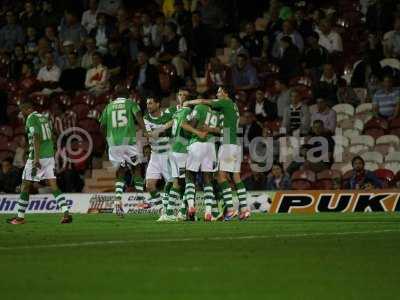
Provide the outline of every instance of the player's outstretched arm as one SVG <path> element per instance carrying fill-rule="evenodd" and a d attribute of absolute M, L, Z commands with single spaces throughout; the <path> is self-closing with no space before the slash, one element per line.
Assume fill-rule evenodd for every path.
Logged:
<path fill-rule="evenodd" d="M 208 134 L 209 133 L 205 131 L 201 131 L 197 129 L 196 129 L 186 122 L 183 122 L 181 126 L 182 126 L 183 129 L 191 133 L 196 135 L 201 138 L 205 138 Z"/>
<path fill-rule="evenodd" d="M 210 105 L 212 101 L 213 100 L 205 99 L 197 99 L 193 100 L 187 101 L 182 105 L 187 106 L 193 106 L 201 104 Z"/>
<path fill-rule="evenodd" d="M 140 128 L 145 132 L 146 132 L 146 128 L 144 122 L 142 114 L 139 110 L 138 112 L 135 113 L 135 118 Z"/>
<path fill-rule="evenodd" d="M 220 127 L 216 127 L 204 126 L 203 125 L 202 130 L 209 132 L 208 133 L 216 134 L 217 135 L 221 134 L 222 130 L 222 128 Z"/>

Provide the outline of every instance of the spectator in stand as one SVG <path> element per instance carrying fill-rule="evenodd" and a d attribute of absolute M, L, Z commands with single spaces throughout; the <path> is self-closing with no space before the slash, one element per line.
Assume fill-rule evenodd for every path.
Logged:
<path fill-rule="evenodd" d="M 7 24 L 1 27 L 0 32 L 0 51 L 5 51 L 12 52 L 17 44 L 24 44 L 25 39 L 24 30 L 20 25 L 16 23 L 16 17 L 12 11 L 8 11 L 6 14 L 6 18 Z"/>
<path fill-rule="evenodd" d="M 79 49 L 84 41 L 87 35 L 85 28 L 80 24 L 78 16 L 76 12 L 68 11 L 65 14 L 65 21 L 60 26 L 59 38 L 61 43 L 65 41 L 72 41 L 74 44 L 76 49 Z"/>
<path fill-rule="evenodd" d="M 188 39 L 189 43 L 189 47 L 191 50 L 191 55 L 193 64 L 199 77 L 202 77 L 204 74 L 204 66 L 206 65 L 206 61 L 212 56 L 215 55 L 215 49 L 211 48 L 209 44 L 210 36 L 209 32 L 207 30 L 206 26 L 202 25 L 201 16 L 199 12 L 193 12 L 192 17 L 192 23 L 190 33 Z"/>
<path fill-rule="evenodd" d="M 36 27 L 30 26 L 28 28 L 27 26 L 26 32 L 25 51 L 28 53 L 32 55 L 36 55 L 38 48 L 37 50 L 38 45 L 37 32 L 35 28 Z"/>
<path fill-rule="evenodd" d="M 51 106 L 51 112 L 52 110 L 51 119 L 53 125 L 54 131 L 57 137 L 61 134 L 68 129 L 76 126 L 77 120 L 77 114 L 71 111 L 68 111 L 66 107 L 57 103 L 53 103 Z"/>
<path fill-rule="evenodd" d="M 267 25 L 266 32 L 268 40 L 269 49 L 268 53 L 271 53 L 277 33 L 282 31 L 282 27 L 283 21 L 279 16 L 279 10 L 275 9 L 271 9 L 270 12 L 269 21 Z"/>
<path fill-rule="evenodd" d="M 180 34 L 186 37 L 188 37 L 190 33 L 190 29 L 192 25 L 192 18 L 191 13 L 187 10 L 186 9 L 183 0 L 175 0 L 174 3 L 174 12 L 172 15 L 171 19 L 178 25 Z"/>
<path fill-rule="evenodd" d="M 160 48 L 161 46 L 163 34 L 165 26 L 165 17 L 163 13 L 160 12 L 156 14 L 155 19 L 155 23 L 152 27 L 151 31 L 151 35 L 152 43 L 155 48 Z"/>
<path fill-rule="evenodd" d="M 379 117 L 387 119 L 393 119 L 400 116 L 400 89 L 393 89 L 393 80 L 391 76 L 386 75 L 383 80 L 383 88 L 377 91 L 373 97 L 373 110 Z"/>
<path fill-rule="evenodd" d="M 282 78 L 275 81 L 275 89 L 277 93 L 275 97 L 275 101 L 277 105 L 277 114 L 280 119 L 282 119 L 284 115 L 285 111 L 289 106 L 291 101 L 290 98 L 290 94 L 289 83 L 287 79 L 283 78 Z"/>
<path fill-rule="evenodd" d="M 93 63 L 93 68 L 89 69 L 86 74 L 85 86 L 89 91 L 95 95 L 100 95 L 108 90 L 108 69 L 103 64 L 103 58 L 101 54 L 96 52 L 92 55 Z"/>
<path fill-rule="evenodd" d="M 115 30 L 114 30 L 113 26 L 110 25 L 107 20 L 107 16 L 103 13 L 98 13 L 97 16 L 97 26 L 91 30 L 89 34 L 90 36 L 91 37 L 95 39 L 95 45 L 100 53 L 106 54 L 108 41 L 110 40 L 112 35 Z"/>
<path fill-rule="evenodd" d="M 34 91 L 37 85 L 37 79 L 34 73 L 34 67 L 32 63 L 30 62 L 26 62 L 26 61 L 22 64 L 21 73 L 21 77 L 18 85 L 25 93 L 29 93 Z"/>
<path fill-rule="evenodd" d="M 175 68 L 179 77 L 182 78 L 185 76 L 185 70 L 188 70 L 189 65 L 186 59 L 188 49 L 186 41 L 184 37 L 177 34 L 177 28 L 176 24 L 170 22 L 166 24 L 165 29 L 163 41 L 161 45 L 161 49 L 159 53 L 159 60 L 163 62 L 167 61 L 171 61 Z"/>
<path fill-rule="evenodd" d="M 231 80 L 230 75 L 230 71 L 228 67 L 221 63 L 221 61 L 216 57 L 212 57 L 207 65 L 206 70 L 206 80 L 208 89 L 215 89 L 220 86 L 223 85 L 230 85 Z"/>
<path fill-rule="evenodd" d="M 130 59 L 135 62 L 140 51 L 145 51 L 145 47 L 142 41 L 141 31 L 140 33 L 139 27 L 134 26 L 130 28 L 128 44 L 128 48 Z M 154 64 L 158 63 L 155 60 Z"/>
<path fill-rule="evenodd" d="M 333 162 L 333 154 L 335 143 L 332 137 L 330 132 L 325 128 L 322 120 L 316 119 L 318 120 L 313 121 L 310 135 L 310 139 L 307 139 L 307 143 L 309 146 L 309 155 L 312 155 L 312 159 L 308 156 L 306 167 L 316 173 L 317 173 L 330 168 Z"/>
<path fill-rule="evenodd" d="M 39 85 L 42 89 L 42 94 L 50 94 L 57 91 L 61 91 L 59 87 L 59 81 L 61 73 L 60 68 L 56 65 L 54 60 L 54 56 L 52 52 L 47 52 L 45 55 L 45 66 L 40 69 L 37 78 Z"/>
<path fill-rule="evenodd" d="M 99 0 L 98 10 L 107 14 L 111 16 L 116 16 L 118 11 L 122 6 L 122 0 Z"/>
<path fill-rule="evenodd" d="M 346 183 L 345 188 L 350 189 L 362 189 L 365 183 L 369 181 L 373 183 L 373 185 L 377 188 L 382 188 L 383 186 L 381 182 L 372 171 L 369 170 L 365 170 L 365 162 L 363 158 L 359 156 L 355 156 L 352 160 L 353 171 L 349 181 Z"/>
<path fill-rule="evenodd" d="M 250 177 L 246 178 L 243 182 L 246 188 L 246 190 L 251 191 L 262 191 L 266 189 L 267 185 L 267 177 L 264 173 L 260 172 L 252 172 Z"/>
<path fill-rule="evenodd" d="M 276 103 L 272 102 L 267 97 L 266 99 L 264 91 L 261 89 L 257 89 L 255 94 L 256 98 L 254 104 L 252 108 L 252 111 L 255 115 L 256 119 L 260 122 L 276 120 L 277 118 L 277 107 Z"/>
<path fill-rule="evenodd" d="M 371 82 L 376 81 L 380 81 L 382 78 L 382 68 L 379 61 L 383 58 L 375 49 L 368 49 L 362 53 L 364 54 L 361 59 L 354 67 L 351 78 L 351 86 L 355 88 L 368 88 Z"/>
<path fill-rule="evenodd" d="M 260 125 L 256 122 L 256 120 L 255 116 L 253 112 L 248 110 L 249 111 L 245 111 L 242 118 L 243 122 L 242 126 L 243 134 L 243 147 L 244 153 L 249 153 L 249 147 L 252 140 L 257 137 L 261 137 L 262 133 L 262 129 Z"/>
<path fill-rule="evenodd" d="M 16 150 L 15 148 L 15 153 L 13 161 L 13 166 L 18 169 L 22 171 L 25 166 L 27 158 L 26 148 L 27 144 L 26 145 L 26 140 L 25 136 L 23 136 L 18 140 L 18 144 Z"/>
<path fill-rule="evenodd" d="M 301 66 L 300 63 L 301 56 L 296 46 L 292 44 L 292 40 L 289 36 L 285 36 L 280 39 L 282 54 L 279 58 L 278 64 L 280 69 L 279 73 L 281 77 L 286 78 L 290 78 L 298 76 L 300 73 Z"/>
<path fill-rule="evenodd" d="M 234 36 L 230 38 L 228 48 L 229 57 L 228 60 L 228 65 L 231 66 L 235 65 L 237 62 L 237 57 L 241 54 L 248 56 L 248 52 L 247 51 L 241 43 L 240 38 L 236 36 Z"/>
<path fill-rule="evenodd" d="M 34 27 L 37 29 L 41 29 L 40 26 L 41 24 L 39 16 L 36 13 L 34 4 L 30 1 L 26 1 L 24 6 L 25 10 L 20 14 L 20 21 L 21 25 L 25 28 L 30 27 Z"/>
<path fill-rule="evenodd" d="M 319 36 L 319 44 L 327 50 L 331 55 L 334 54 L 342 53 L 343 51 L 343 47 L 341 35 L 332 29 L 332 24 L 331 20 L 327 19 L 325 19 L 321 21 L 320 26 L 316 31 L 318 32 Z"/>
<path fill-rule="evenodd" d="M 332 63 L 326 63 L 323 68 L 323 73 L 318 83 L 315 85 L 313 94 L 315 98 L 322 98 L 326 99 L 327 103 L 331 107 L 338 103 L 337 97 L 338 83 L 337 75 L 335 73 L 334 68 Z"/>
<path fill-rule="evenodd" d="M 59 52 L 60 48 L 60 43 L 58 38 L 56 29 L 55 27 L 50 25 L 45 28 L 45 37 L 48 41 L 52 50 L 56 52 Z"/>
<path fill-rule="evenodd" d="M 22 66 L 24 62 L 26 59 L 23 46 L 19 44 L 17 44 L 14 50 L 14 52 L 11 58 L 10 73 L 11 79 L 16 80 L 20 80 L 22 73 Z"/>
<path fill-rule="evenodd" d="M 106 56 L 105 54 L 104 61 L 105 66 L 108 68 L 109 74 L 109 78 L 112 85 L 117 82 L 121 80 L 125 80 L 127 72 L 127 63 L 128 59 L 124 52 L 122 51 L 120 41 L 118 40 L 111 40 L 108 45 L 108 52 Z"/>
<path fill-rule="evenodd" d="M 57 27 L 62 16 L 54 10 L 52 3 L 49 1 L 42 1 L 42 9 L 40 15 L 40 20 L 41 28 L 46 28 L 44 27 L 50 26 Z"/>
<path fill-rule="evenodd" d="M 322 73 L 322 66 L 328 62 L 328 51 L 318 43 L 319 37 L 318 33 L 313 32 L 307 37 L 308 46 L 305 51 L 303 59 L 304 63 L 304 67 L 307 73 L 312 77 L 314 81 L 317 81 L 320 77 Z"/>
<path fill-rule="evenodd" d="M 96 28 L 97 23 L 98 5 L 97 0 L 89 0 L 89 9 L 84 12 L 82 16 L 81 25 L 85 28 L 86 32 L 90 33 L 92 29 Z"/>
<path fill-rule="evenodd" d="M 350 86 L 348 86 L 346 80 L 345 80 L 341 78 L 338 80 L 338 84 L 337 97 L 338 103 L 345 103 L 350 104 L 356 107 L 360 104 L 361 100 L 355 92 L 354 89 Z"/>
<path fill-rule="evenodd" d="M 271 171 L 268 177 L 267 185 L 266 187 L 268 191 L 281 190 L 290 190 L 291 188 L 291 180 L 289 176 L 284 172 L 283 166 L 279 163 L 274 163 L 272 167 Z"/>
<path fill-rule="evenodd" d="M 300 53 L 303 51 L 304 47 L 304 41 L 301 35 L 296 31 L 294 26 L 292 22 L 290 21 L 285 21 L 283 24 L 283 31 L 276 36 L 276 39 L 273 48 L 273 50 L 272 54 L 275 59 L 278 59 L 282 57 L 284 52 L 286 48 L 283 47 L 282 42 L 282 38 L 287 37 L 290 39 L 290 44 L 295 46 L 299 52 Z"/>
<path fill-rule="evenodd" d="M 330 135 L 335 135 L 337 117 L 336 114 L 335 110 L 331 109 L 327 104 L 326 100 L 322 98 L 318 98 L 316 101 L 317 105 L 317 110 L 311 113 L 311 122 L 313 125 L 316 120 L 320 120 L 322 121 L 324 126 L 325 134 Z"/>
<path fill-rule="evenodd" d="M 258 77 L 256 69 L 250 64 L 246 55 L 240 54 L 237 59 L 237 63 L 232 67 L 232 85 L 236 91 L 246 91 L 253 90 L 258 87 L 260 83 Z"/>
<path fill-rule="evenodd" d="M 389 58 L 395 58 L 399 59 L 400 57 L 400 16 L 397 16 L 394 23 L 393 30 L 386 33 L 384 38 L 386 38 L 386 40 L 384 40 L 385 48 L 385 56 Z"/>
<path fill-rule="evenodd" d="M 253 22 L 248 22 L 246 25 L 246 34 L 243 38 L 243 44 L 244 48 L 248 51 L 250 57 L 253 58 L 259 58 L 263 55 L 264 45 L 264 37 L 262 32 L 261 31 L 257 31 Z"/>
<path fill-rule="evenodd" d="M 377 32 L 380 34 L 382 34 L 390 29 L 393 23 L 393 13 L 395 10 L 394 4 L 392 3 L 396 1 L 375 0 L 373 4 L 369 6 L 367 12 L 365 20 L 366 20 L 366 28 L 371 32 Z"/>
<path fill-rule="evenodd" d="M 301 95 L 295 90 L 290 91 L 291 102 L 290 106 L 286 108 L 283 117 L 282 128 L 282 132 L 290 136 L 294 135 L 298 135 L 303 136 L 309 133 L 310 125 L 310 114 L 308 106 L 302 103 Z"/>
<path fill-rule="evenodd" d="M 63 70 L 68 67 L 68 55 L 71 53 L 75 52 L 75 47 L 73 42 L 71 41 L 64 41 L 62 45 L 63 49 L 63 54 L 58 60 L 58 66 L 59 66 L 61 70 Z"/>
<path fill-rule="evenodd" d="M 156 66 L 149 64 L 147 53 L 143 51 L 140 51 L 137 58 L 137 63 L 133 71 L 133 78 L 131 84 L 131 89 L 137 90 L 141 96 L 145 98 L 153 92 L 156 96 L 160 94 L 161 90 L 159 76 L 159 72 Z"/>
<path fill-rule="evenodd" d="M 304 39 L 308 39 L 313 33 L 313 26 L 312 22 L 306 15 L 306 11 L 304 7 L 301 6 L 296 8 L 295 15 L 294 14 L 296 25 L 297 23 L 297 30 L 303 38 Z M 318 42 L 318 37 L 317 40 Z"/>
<path fill-rule="evenodd" d="M 60 82 L 60 87 L 65 91 L 79 91 L 84 90 L 85 84 L 86 70 L 80 66 L 80 65 L 76 52 L 72 52 L 67 55 L 67 61 L 63 71 L 62 71 L 59 82 Z"/>
<path fill-rule="evenodd" d="M 0 179 L 0 193 L 13 193 L 11 194 L 17 193 L 17 188 L 21 183 L 21 177 L 18 171 L 13 166 L 13 159 L 11 158 L 6 158 L 1 162 Z"/>
<path fill-rule="evenodd" d="M 93 61 L 92 59 L 93 55 L 96 51 L 96 42 L 94 38 L 90 37 L 88 37 L 85 42 L 86 50 L 86 51 L 83 55 L 81 61 L 81 66 L 86 69 L 89 69 L 93 67 Z"/>

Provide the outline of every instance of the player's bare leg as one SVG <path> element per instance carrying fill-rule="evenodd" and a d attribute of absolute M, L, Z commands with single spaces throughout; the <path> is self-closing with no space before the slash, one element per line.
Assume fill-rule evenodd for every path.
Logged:
<path fill-rule="evenodd" d="M 47 182 L 48 186 L 51 188 L 52 192 L 57 204 L 63 213 L 63 216 L 61 220 L 61 224 L 65 224 L 72 223 L 72 216 L 69 212 L 69 209 L 65 198 L 63 194 L 60 190 L 57 184 L 56 179 L 48 179 Z"/>
<path fill-rule="evenodd" d="M 14 225 L 20 225 L 25 224 L 25 213 L 29 203 L 29 194 L 31 186 L 31 182 L 29 181 L 23 180 L 21 185 L 21 189 L 20 198 L 17 203 L 17 216 L 14 217 L 10 219 L 7 219 L 7 223 Z"/>

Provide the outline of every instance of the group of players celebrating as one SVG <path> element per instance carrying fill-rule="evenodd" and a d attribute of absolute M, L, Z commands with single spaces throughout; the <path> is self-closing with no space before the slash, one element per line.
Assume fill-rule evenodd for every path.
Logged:
<path fill-rule="evenodd" d="M 220 86 L 217 93 L 217 100 L 198 99 L 189 101 L 189 91 L 180 88 L 177 95 L 177 105 L 161 111 L 160 102 L 154 97 L 150 96 L 146 99 L 147 113 L 143 116 L 139 105 L 121 90 L 117 98 L 106 106 L 99 120 L 107 139 L 109 160 L 116 169 L 115 194 L 115 211 L 117 215 L 123 216 L 122 196 L 126 185 L 125 174 L 130 171 L 139 198 L 144 199 L 143 193 L 144 189 L 139 166 L 143 161 L 143 148 L 137 136 L 137 127 L 143 130 L 145 138 L 149 139 L 151 154 L 146 171 L 146 188 L 150 195 L 149 203 L 162 207 L 158 222 L 170 222 L 197 219 L 196 208 L 196 176 L 201 171 L 205 206 L 204 221 L 229 221 L 237 217 L 241 220 L 249 219 L 250 213 L 247 204 L 247 193 L 240 177 L 240 169 L 242 158 L 242 151 L 238 141 L 237 134 L 239 123 L 239 110 L 229 96 L 228 87 Z M 65 203 L 65 199 L 59 191 L 55 182 L 54 169 L 54 147 L 51 137 L 51 127 L 48 118 L 34 111 L 30 103 L 21 104 L 21 110 L 26 119 L 26 128 L 29 140 L 30 154 L 23 175 L 22 191 L 18 205 L 18 216 L 7 221 L 12 224 L 25 224 L 24 216 L 29 197 L 29 186 L 32 181 L 48 180 L 58 204 L 64 213 L 61 223 L 72 223 L 72 218 Z M 239 211 L 234 208 L 231 183 L 234 184 L 239 202 Z M 162 178 L 165 184 L 162 194 L 157 188 L 158 183 Z M 216 197 L 217 191 L 223 201 L 222 207 L 218 205 Z M 219 190 L 215 190 L 213 184 L 216 180 Z"/>

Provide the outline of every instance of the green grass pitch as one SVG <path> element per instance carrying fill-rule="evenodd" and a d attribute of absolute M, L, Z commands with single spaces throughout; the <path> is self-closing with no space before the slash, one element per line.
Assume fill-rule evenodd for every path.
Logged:
<path fill-rule="evenodd" d="M 59 300 L 90 299 L 158 299 L 190 300 L 196 299 L 398 299 L 400 274 L 400 214 L 364 214 L 274 215 L 254 215 L 249 221 L 225 223 L 189 223 L 157 224 L 153 215 L 130 215 L 122 220 L 113 215 L 75 215 L 74 224 L 58 225 L 60 215 L 28 215 L 26 226 L 12 226 L 4 223 L 7 216 L 0 215 L 0 299 L 55 299 Z"/>

